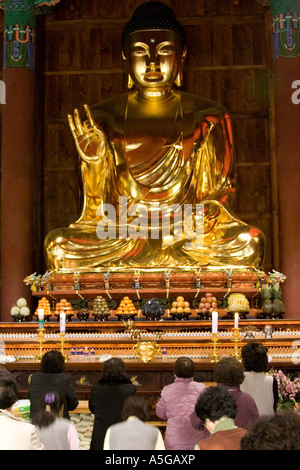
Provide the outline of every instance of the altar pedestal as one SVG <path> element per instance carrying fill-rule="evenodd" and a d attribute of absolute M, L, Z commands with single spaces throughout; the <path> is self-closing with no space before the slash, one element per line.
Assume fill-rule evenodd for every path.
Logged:
<path fill-rule="evenodd" d="M 214 379 L 214 369 L 216 363 L 212 361 L 213 347 L 210 321 L 193 320 L 181 322 L 175 322 L 167 319 L 159 322 L 135 321 L 135 327 L 144 331 L 141 337 L 143 341 L 155 341 L 157 331 L 162 334 L 157 342 L 161 350 L 150 362 L 143 362 L 134 349 L 136 342 L 131 336 L 123 322 L 115 321 L 99 322 L 66 322 L 64 350 L 67 355 L 66 370 L 71 376 L 79 400 L 88 400 L 91 388 L 100 378 L 103 361 L 110 356 L 115 356 L 124 360 L 128 374 L 137 385 L 138 392 L 153 402 L 159 397 L 162 387 L 174 381 L 173 366 L 179 356 L 188 356 L 194 361 L 196 371 L 195 380 L 211 383 Z M 299 374 L 300 352 L 299 348 L 300 328 L 300 320 L 252 320 L 239 321 L 240 332 L 236 342 L 233 334 L 234 320 L 219 320 L 217 351 L 218 357 L 235 356 L 237 347 L 239 355 L 243 345 L 250 341 L 260 342 L 267 346 L 270 359 L 269 368 Z M 24 323 L 0 323 L 0 341 L 4 344 L 7 357 L 17 357 L 17 361 L 7 362 L 3 364 L 16 377 L 22 398 L 27 398 L 28 379 L 33 372 L 40 369 L 38 331 L 38 322 L 26 322 Z M 61 346 L 58 322 L 45 322 L 45 333 L 42 348 L 43 353 L 53 349 L 61 350 Z M 272 337 L 266 337 L 265 325 L 271 325 L 273 329 Z M 75 352 L 88 350 L 89 354 L 71 354 Z M 161 353 L 166 350 L 166 355 Z"/>

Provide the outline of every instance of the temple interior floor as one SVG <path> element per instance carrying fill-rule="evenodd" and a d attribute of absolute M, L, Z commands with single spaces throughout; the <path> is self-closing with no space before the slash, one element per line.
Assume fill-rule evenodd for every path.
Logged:
<path fill-rule="evenodd" d="M 71 421 L 73 422 L 76 428 L 78 434 L 80 450 L 90 450 L 90 444 L 92 435 L 94 420 L 94 414 L 78 413 L 72 413 L 70 416 Z"/>

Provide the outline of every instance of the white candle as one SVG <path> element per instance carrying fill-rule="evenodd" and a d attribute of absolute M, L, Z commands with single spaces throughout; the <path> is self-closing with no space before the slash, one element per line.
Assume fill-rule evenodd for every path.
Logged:
<path fill-rule="evenodd" d="M 44 329 L 44 309 L 40 308 L 39 310 L 38 308 L 38 325 L 39 329 Z"/>
<path fill-rule="evenodd" d="M 236 312 L 234 316 L 234 328 L 236 328 L 237 330 L 238 326 L 239 318 L 239 314 Z"/>
<path fill-rule="evenodd" d="M 65 333 L 66 321 L 66 314 L 65 312 L 61 312 L 60 315 L 60 333 Z"/>
<path fill-rule="evenodd" d="M 217 311 L 213 311 L 212 314 L 212 333 L 217 333 L 218 331 L 218 313 Z"/>

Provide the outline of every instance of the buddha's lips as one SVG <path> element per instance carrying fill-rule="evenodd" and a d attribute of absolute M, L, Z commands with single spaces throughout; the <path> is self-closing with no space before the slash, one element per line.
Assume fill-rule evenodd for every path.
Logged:
<path fill-rule="evenodd" d="M 150 71 L 145 73 L 144 78 L 147 81 L 159 81 L 163 80 L 163 74 L 161 72 L 155 71 Z"/>

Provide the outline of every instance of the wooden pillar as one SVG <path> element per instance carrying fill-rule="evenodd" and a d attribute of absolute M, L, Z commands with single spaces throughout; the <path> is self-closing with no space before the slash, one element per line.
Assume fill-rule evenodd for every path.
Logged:
<path fill-rule="evenodd" d="M 276 133 L 278 188 L 279 210 L 279 233 L 280 267 L 281 272 L 287 276 L 283 288 L 286 311 L 285 318 L 300 318 L 300 306 L 298 297 L 300 276 L 300 58 L 289 59 L 280 57 L 274 64 L 274 74 L 276 85 L 275 108 L 276 118 Z"/>
<path fill-rule="evenodd" d="M 273 72 L 275 88 L 275 109 L 276 149 L 278 192 L 279 222 L 279 236 L 280 270 L 287 278 L 283 286 L 283 298 L 286 309 L 285 318 L 300 318 L 300 308 L 298 296 L 300 275 L 300 145 L 300 0 L 256 0 L 261 4 L 270 7 L 273 39 Z"/>
<path fill-rule="evenodd" d="M 31 296 L 28 287 L 24 284 L 23 279 L 33 272 L 34 260 L 34 200 L 34 129 L 33 124 L 34 112 L 32 104 L 34 97 L 34 86 L 32 73 L 27 67 L 19 70 L 6 69 L 4 75 L 4 81 L 6 85 L 6 102 L 3 112 L 2 136 L 1 193 L 1 321 L 11 321 L 10 310 L 14 302 L 20 297 L 25 297 L 30 304 Z"/>
<path fill-rule="evenodd" d="M 34 142 L 34 43 L 35 9 L 34 0 L 28 0 L 17 3 L 6 0 L 4 7 L 4 70 L 3 75 L 6 91 L 6 99 L 3 105 L 2 122 L 1 188 L 1 321 L 11 321 L 10 309 L 15 301 L 20 297 L 25 297 L 30 305 L 31 301 L 31 293 L 22 280 L 33 272 L 34 260 L 34 169 L 35 165 Z"/>
<path fill-rule="evenodd" d="M 37 203 L 37 179 L 40 155 L 35 151 L 36 125 L 40 117 L 35 114 L 39 108 L 36 104 L 35 87 L 35 28 L 36 14 L 45 15 L 51 12 L 54 7 L 61 0 L 20 0 L 16 2 L 12 0 L 0 0 L 0 8 L 4 9 L 4 67 L 3 78 L 6 90 L 6 99 L 3 105 L 2 120 L 1 190 L 1 300 L 0 321 L 11 321 L 10 311 L 13 304 L 20 297 L 25 297 L 30 307 L 32 303 L 32 297 L 28 286 L 23 283 L 24 279 L 37 270 L 37 253 L 41 250 L 35 245 L 39 239 L 36 235 Z"/>

